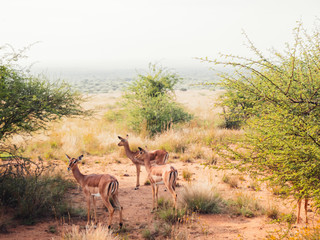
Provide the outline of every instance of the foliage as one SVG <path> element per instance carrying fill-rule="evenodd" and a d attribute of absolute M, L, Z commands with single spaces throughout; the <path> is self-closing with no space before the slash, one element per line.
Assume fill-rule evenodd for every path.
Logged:
<path fill-rule="evenodd" d="M 29 133 L 45 127 L 48 122 L 58 119 L 64 116 L 84 115 L 85 111 L 81 109 L 80 103 L 82 99 L 80 95 L 71 90 L 70 86 L 64 83 L 50 82 L 43 76 L 33 76 L 26 70 L 12 64 L 12 61 L 6 59 L 8 55 L 0 56 L 0 141 L 16 133 L 25 132 Z M 17 60 L 20 54 L 11 56 Z"/>
<path fill-rule="evenodd" d="M 284 53 L 275 50 L 271 51 L 272 57 L 267 58 L 248 40 L 251 49 L 255 55 L 256 59 L 232 56 L 225 56 L 229 61 L 208 61 L 233 67 L 232 75 L 227 74 L 223 76 L 221 84 L 226 90 L 224 97 L 229 103 L 229 109 L 239 109 L 237 117 L 246 123 L 246 138 L 241 152 L 234 149 L 229 151 L 234 159 L 241 160 L 237 162 L 229 162 L 240 170 L 248 170 L 252 173 L 263 173 L 266 180 L 270 180 L 274 185 L 286 186 L 287 194 L 294 194 L 299 198 L 312 195 L 320 204 L 320 86 L 320 38 L 319 31 L 315 30 L 310 36 L 300 22 L 294 31 L 294 46 L 287 44 Z"/>
<path fill-rule="evenodd" d="M 38 163 L 34 162 L 29 159 L 20 157 L 12 157 L 3 158 L 3 163 L 0 167 L 0 199 L 1 205 L 14 208 L 14 213 L 16 217 L 22 220 L 24 224 L 33 224 L 37 218 L 48 216 L 60 216 L 68 214 L 71 210 L 70 208 L 64 200 L 64 194 L 66 193 L 67 189 L 73 186 L 72 182 L 63 178 L 60 174 L 48 174 L 53 172 L 53 166 L 45 166 L 42 160 L 40 158 Z"/>
<path fill-rule="evenodd" d="M 176 74 L 155 65 L 149 64 L 149 73 L 145 74 L 146 75 L 139 74 L 136 80 L 129 85 L 123 97 L 125 107 L 129 115 L 129 123 L 133 130 L 140 132 L 145 130 L 152 136 L 165 130 L 171 128 L 173 124 L 191 120 L 192 116 L 186 112 L 184 110 L 179 104 L 174 101 L 174 87 L 180 79 Z"/>

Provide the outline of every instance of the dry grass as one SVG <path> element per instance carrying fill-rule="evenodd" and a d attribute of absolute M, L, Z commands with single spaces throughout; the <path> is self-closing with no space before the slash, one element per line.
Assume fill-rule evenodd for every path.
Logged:
<path fill-rule="evenodd" d="M 65 159 L 65 153 L 75 156 L 83 154 L 90 155 L 101 156 L 109 154 L 116 154 L 116 156 L 126 158 L 124 149 L 117 146 L 118 140 L 117 135 L 124 136 L 129 133 L 129 140 L 132 150 L 137 150 L 138 146 L 144 147 L 147 146 L 149 150 L 156 149 L 164 149 L 170 153 L 170 155 L 175 154 L 180 157 L 181 161 L 190 162 L 199 160 L 211 164 L 216 162 L 217 157 L 213 150 L 213 146 L 222 143 L 228 143 L 230 138 L 235 137 L 241 137 L 243 133 L 235 130 L 217 129 L 215 122 L 219 117 L 217 110 L 213 109 L 213 103 L 207 100 L 215 98 L 214 92 L 209 91 L 205 91 L 205 94 L 197 92 L 183 93 L 178 98 L 183 102 L 187 95 L 196 95 L 206 103 L 200 102 L 198 106 L 192 101 L 188 101 L 187 108 L 196 115 L 196 119 L 188 123 L 177 126 L 151 139 L 147 137 L 143 133 L 139 135 L 130 131 L 125 122 L 126 116 L 116 101 L 119 100 L 120 94 L 114 96 L 100 95 L 93 96 L 88 102 L 84 104 L 85 108 L 94 110 L 95 114 L 92 118 L 86 119 L 77 118 L 69 119 L 64 119 L 60 122 L 52 123 L 48 131 L 36 135 L 30 139 L 25 147 L 25 155 L 34 158 L 41 156 L 48 160 L 61 160 Z"/>
<path fill-rule="evenodd" d="M 99 224 L 98 226 L 89 226 L 85 229 L 79 229 L 81 228 L 77 225 L 73 225 L 71 231 L 64 234 L 61 238 L 61 239 L 68 240 L 115 240 L 120 238 L 118 238 L 113 236 L 111 231 L 108 230 L 108 228 Z"/>

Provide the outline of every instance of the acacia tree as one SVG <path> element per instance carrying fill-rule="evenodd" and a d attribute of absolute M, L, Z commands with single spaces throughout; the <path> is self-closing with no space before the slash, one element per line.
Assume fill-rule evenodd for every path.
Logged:
<path fill-rule="evenodd" d="M 245 114 L 246 118 L 242 118 L 246 132 L 246 138 L 243 145 L 249 149 L 245 154 L 232 151 L 233 156 L 242 160 L 237 162 L 229 161 L 230 165 L 239 169 L 262 174 L 273 183 L 285 187 L 287 193 L 295 194 L 298 198 L 312 196 L 320 203 L 320 93 L 320 39 L 318 30 L 309 35 L 300 22 L 294 32 L 295 41 L 292 47 L 288 43 L 284 53 L 275 50 L 271 51 L 272 57 L 267 58 L 249 41 L 250 47 L 256 57 L 255 59 L 231 56 L 226 56 L 230 61 L 223 61 L 203 59 L 216 64 L 228 65 L 234 68 L 233 74 L 223 75 L 220 85 L 226 89 L 223 102 L 229 104 L 229 109 L 240 109 L 238 117 Z M 250 107 L 240 108 L 240 104 Z"/>
<path fill-rule="evenodd" d="M 51 83 L 45 79 L 31 75 L 26 70 L 18 69 L 17 66 L 0 60 L 0 143 L 3 143 L 4 140 L 16 133 L 20 133 L 25 132 L 30 133 L 37 130 L 45 128 L 47 123 L 65 116 L 71 116 L 85 114 L 80 105 L 82 98 L 79 94 L 73 91 L 69 85 L 62 83 Z M 2 60 L 5 58 L 3 55 Z"/>
<path fill-rule="evenodd" d="M 150 136 L 163 131 L 170 127 L 174 123 L 189 121 L 192 117 L 192 115 L 187 113 L 179 104 L 174 101 L 174 86 L 181 80 L 176 74 L 156 65 L 150 64 L 149 67 L 149 72 L 145 74 L 139 74 L 136 80 L 128 86 L 123 96 L 125 109 L 127 110 L 129 118 L 128 121 L 133 130 L 139 132 L 146 129 Z"/>

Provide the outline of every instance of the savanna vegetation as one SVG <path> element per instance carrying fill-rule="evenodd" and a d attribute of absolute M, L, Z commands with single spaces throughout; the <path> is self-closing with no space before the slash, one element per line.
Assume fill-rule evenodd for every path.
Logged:
<path fill-rule="evenodd" d="M 287 195 L 294 196 L 299 199 L 309 197 L 319 204 L 320 170 L 320 86 L 320 39 L 318 30 L 309 35 L 300 22 L 294 31 L 294 45 L 287 44 L 284 51 L 272 50 L 270 56 L 266 57 L 248 40 L 250 47 L 257 58 L 250 58 L 231 56 L 224 56 L 228 59 L 223 62 L 216 60 L 205 60 L 215 64 L 228 66 L 234 68 L 232 74 L 222 76 L 222 81 L 218 84 L 227 91 L 220 97 L 220 106 L 225 107 L 224 115 L 226 127 L 233 128 L 245 128 L 245 137 L 241 143 L 236 143 L 241 147 L 241 151 L 229 149 L 229 157 L 241 161 L 229 161 L 229 167 L 259 175 L 272 184 L 280 186 Z"/>
<path fill-rule="evenodd" d="M 1 160 L 0 171 L 0 205 L 6 207 L 10 207 L 15 209 L 14 214 L 15 218 L 19 219 L 26 224 L 33 224 L 38 218 L 49 216 L 56 216 L 60 217 L 64 215 L 71 214 L 71 210 L 64 198 L 67 189 L 73 186 L 71 182 L 58 173 L 53 172 L 54 166 L 46 164 L 39 156 L 39 161 L 20 156 L 21 151 L 12 141 L 12 136 L 19 134 L 30 134 L 41 129 L 45 129 L 48 123 L 61 118 L 74 116 L 85 115 L 86 111 L 83 110 L 80 105 L 82 99 L 81 95 L 73 91 L 68 84 L 51 83 L 47 80 L 43 78 L 31 75 L 28 70 L 21 67 L 16 63 L 19 58 L 23 56 L 24 50 L 18 52 L 14 52 L 3 55 L 0 60 L 0 156 Z"/>
<path fill-rule="evenodd" d="M 2 206 L 18 207 L 14 215 L 31 223 L 45 214 L 60 217 L 67 213 L 72 216 L 72 208 L 63 201 L 65 194 L 73 185 L 66 175 L 53 171 L 50 165 L 53 161 L 65 167 L 65 153 L 75 156 L 83 154 L 87 157 L 82 163 L 83 167 L 102 171 L 120 168 L 120 164 L 127 164 L 125 154 L 117 145 L 117 136 L 129 134 L 131 150 L 146 146 L 150 149 L 164 149 L 170 153 L 170 164 L 180 166 L 177 190 L 179 202 L 176 213 L 172 208 L 172 203 L 161 197 L 158 202 L 159 208 L 146 222 L 137 222 L 139 211 L 146 211 L 145 205 L 133 210 L 134 220 L 129 219 L 123 230 L 116 230 L 112 235 L 104 226 L 90 227 L 84 230 L 76 226 L 60 235 L 65 239 L 101 239 L 129 239 L 131 234 L 147 239 L 169 238 L 186 240 L 191 232 L 207 237 L 216 236 L 199 216 L 228 216 L 228 223 L 237 218 L 245 219 L 252 225 L 251 219 L 258 218 L 265 223 L 276 223 L 282 230 L 263 234 L 267 239 L 317 239 L 319 232 L 318 222 L 312 227 L 295 231 L 292 227 L 296 220 L 292 199 L 310 198 L 313 209 L 320 203 L 319 152 L 320 140 L 319 136 L 320 44 L 319 32 L 308 33 L 300 22 L 294 32 L 294 43 L 282 51 L 272 50 L 267 58 L 247 37 L 249 45 L 255 56 L 251 58 L 228 55 L 222 56 L 226 61 L 206 59 L 201 59 L 213 64 L 228 66 L 228 73 L 221 75 L 221 81 L 217 84 L 222 91 L 205 91 L 195 96 L 202 103 L 197 106 L 179 104 L 179 93 L 174 88 L 180 80 L 177 74 L 162 67 L 150 64 L 148 71 L 144 74 L 138 74 L 122 93 L 109 97 L 106 102 L 91 101 L 81 104 L 82 97 L 66 85 L 52 85 L 5 64 L 1 73 L 1 104 L 8 104 L 9 108 L 1 111 L 1 121 L 15 111 L 21 117 L 10 123 L 2 122 L 0 126 L 9 126 L 2 129 L 1 142 L 8 144 L 14 143 L 22 155 L 29 158 L 15 157 L 2 150 L 0 199 Z M 40 130 L 25 142 L 17 141 L 12 137 L 20 133 L 29 133 L 43 128 L 47 129 L 45 136 Z M 123 198 L 133 193 L 135 201 L 130 200 L 133 205 L 142 197 L 126 188 Z M 83 109 L 93 110 L 91 119 L 69 118 L 75 115 L 84 115 L 89 112 Z M 125 177 L 131 177 L 127 172 L 117 176 L 123 182 Z M 276 200 L 270 203 L 265 197 L 271 194 Z M 38 198 L 43 205 L 32 205 Z M 289 203 L 290 207 L 282 207 L 282 203 Z M 40 156 L 45 160 L 32 160 Z M 17 98 L 10 103 L 7 98 Z M 218 105 L 212 106 L 211 101 Z M 51 122 L 57 119 L 61 122 Z"/>

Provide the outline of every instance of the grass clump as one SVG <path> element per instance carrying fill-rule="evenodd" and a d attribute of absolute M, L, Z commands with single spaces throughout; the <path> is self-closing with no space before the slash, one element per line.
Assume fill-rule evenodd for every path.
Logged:
<path fill-rule="evenodd" d="M 231 188 L 237 188 L 238 186 L 238 179 L 235 177 L 231 177 L 227 175 L 223 175 L 222 180 L 224 183 L 229 184 Z"/>
<path fill-rule="evenodd" d="M 189 182 L 190 180 L 191 182 L 192 172 L 188 171 L 190 170 L 184 169 L 182 173 L 182 176 L 184 180 Z"/>
<path fill-rule="evenodd" d="M 189 187 L 184 189 L 184 191 L 182 195 L 182 201 L 188 211 L 195 212 L 206 214 L 216 214 L 221 213 L 226 205 L 225 201 L 222 198 L 219 193 L 215 191 L 212 187 L 208 186 L 202 187 L 204 186 L 197 186 L 193 185 Z"/>
<path fill-rule="evenodd" d="M 107 229 L 109 228 L 102 226 L 100 223 L 97 227 L 93 226 L 93 225 L 83 230 L 80 230 L 80 227 L 75 225 L 72 226 L 72 230 L 69 232 L 65 233 L 62 237 L 63 240 L 78 240 L 82 239 L 89 240 L 114 240 L 119 239 L 119 238 L 112 236 L 112 232 Z"/>
<path fill-rule="evenodd" d="M 176 222 L 180 222 L 184 221 L 182 220 L 186 213 L 185 209 L 178 209 L 176 210 L 170 206 L 173 205 L 169 202 L 171 201 L 166 200 L 163 198 L 159 198 L 158 203 L 158 205 L 157 216 L 162 220 L 168 224 L 175 224 Z"/>
<path fill-rule="evenodd" d="M 233 214 L 240 216 L 244 216 L 248 218 L 251 218 L 265 213 L 265 209 L 260 205 L 258 201 L 254 198 L 245 194 L 240 193 L 237 196 L 234 200 L 230 200 L 229 202 L 229 206 L 232 213 Z"/>

